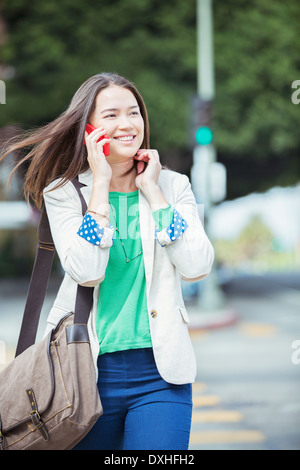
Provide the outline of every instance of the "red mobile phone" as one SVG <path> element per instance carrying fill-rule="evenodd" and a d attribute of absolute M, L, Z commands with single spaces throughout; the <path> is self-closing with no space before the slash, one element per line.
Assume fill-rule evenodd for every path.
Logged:
<path fill-rule="evenodd" d="M 110 155 L 110 150 L 109 143 L 107 143 L 103 145 L 103 150 L 104 154 L 106 157 Z M 88 133 L 89 134 L 97 128 L 94 126 L 88 123 L 87 122 L 86 129 L 86 130 Z M 103 139 L 107 139 L 110 137 L 106 134 L 102 135 L 97 141 L 98 142 Z"/>

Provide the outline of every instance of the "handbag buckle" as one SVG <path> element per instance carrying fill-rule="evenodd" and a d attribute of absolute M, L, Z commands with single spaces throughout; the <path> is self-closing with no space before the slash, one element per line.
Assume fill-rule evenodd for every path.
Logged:
<path fill-rule="evenodd" d="M 31 416 L 34 415 L 38 418 L 38 420 L 42 421 L 42 420 L 38 411 L 36 410 L 32 410 L 30 413 Z"/>
<path fill-rule="evenodd" d="M 31 422 L 32 422 L 35 427 L 36 430 L 37 428 L 40 432 L 45 441 L 49 441 L 49 435 L 46 427 L 38 411 L 38 408 L 35 396 L 33 389 L 29 389 L 25 391 L 27 392 L 30 403 L 32 409 L 30 413 Z"/>

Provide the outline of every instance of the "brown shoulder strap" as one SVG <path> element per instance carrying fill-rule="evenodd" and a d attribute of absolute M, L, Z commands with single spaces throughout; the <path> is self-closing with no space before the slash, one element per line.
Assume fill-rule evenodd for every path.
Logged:
<path fill-rule="evenodd" d="M 45 206 L 43 206 L 38 229 L 38 241 L 36 255 L 33 269 L 30 281 L 20 333 L 15 356 L 18 356 L 35 342 L 41 310 L 44 302 L 54 256 L 55 248 L 52 237 L 48 218 Z M 74 323 L 87 323 L 93 300 L 93 287 L 85 287 L 78 285 L 77 291 Z M 80 190 L 83 185 L 75 178 L 72 182 L 76 189 L 80 198 L 82 207 L 82 214 L 85 214 L 87 207 L 84 199 Z"/>

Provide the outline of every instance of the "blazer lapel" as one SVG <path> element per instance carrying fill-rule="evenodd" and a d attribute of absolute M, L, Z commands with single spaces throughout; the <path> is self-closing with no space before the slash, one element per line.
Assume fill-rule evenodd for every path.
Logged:
<path fill-rule="evenodd" d="M 92 172 L 89 168 L 88 170 L 78 175 L 78 180 L 82 186 L 81 187 L 81 191 L 88 205 L 91 196 L 93 181 L 93 176 Z"/>

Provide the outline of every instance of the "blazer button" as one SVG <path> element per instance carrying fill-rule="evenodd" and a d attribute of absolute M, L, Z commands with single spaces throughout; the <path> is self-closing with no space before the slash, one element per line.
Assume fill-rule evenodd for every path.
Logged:
<path fill-rule="evenodd" d="M 156 310 L 152 310 L 151 313 L 152 318 L 156 318 L 157 315 L 157 311 Z"/>

